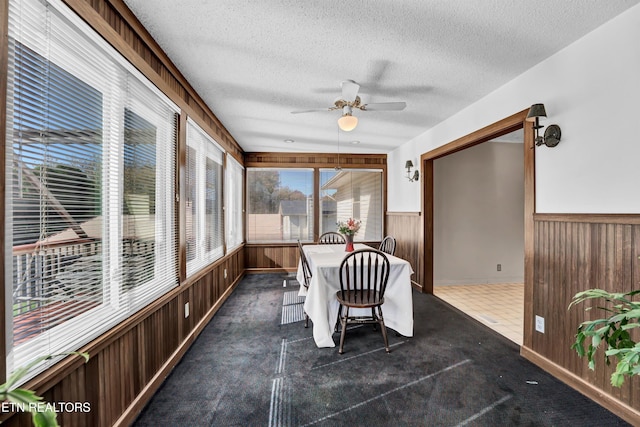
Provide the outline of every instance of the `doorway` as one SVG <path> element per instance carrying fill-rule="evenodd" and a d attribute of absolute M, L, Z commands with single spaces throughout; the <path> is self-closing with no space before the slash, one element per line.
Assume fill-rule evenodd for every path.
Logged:
<path fill-rule="evenodd" d="M 460 309 L 490 327 L 497 330 L 500 325 L 504 328 L 508 325 L 508 334 L 505 330 L 499 332 L 521 345 L 526 344 L 531 335 L 530 307 L 526 302 L 531 300 L 532 267 L 530 263 L 532 251 L 533 213 L 535 209 L 534 182 L 534 154 L 531 122 L 525 121 L 528 109 L 520 112 L 425 154 L 421 157 L 424 180 L 424 216 L 425 268 L 424 292 L 434 293 L 443 299 L 457 300 Z M 435 182 L 439 174 L 436 170 L 436 160 L 490 141 L 498 140 L 518 130 L 520 141 L 524 141 L 524 146 L 520 145 L 520 184 L 525 194 L 520 200 L 520 228 L 517 232 L 521 242 L 519 253 L 520 262 L 519 267 L 513 258 L 505 262 L 508 274 L 500 276 L 500 261 L 486 263 L 486 259 L 482 260 L 487 271 L 483 273 L 486 279 L 478 281 L 472 279 L 479 277 L 477 271 L 469 273 L 466 278 L 464 271 L 456 277 L 450 275 L 457 268 L 442 261 L 442 256 L 446 249 L 434 245 L 435 238 L 442 239 L 442 231 L 434 221 L 438 214 L 442 215 L 438 200 L 434 195 L 436 191 Z M 444 285 L 449 284 L 447 291 L 451 296 L 445 297 L 443 292 L 434 292 L 434 285 Z M 460 295 L 474 295 L 465 301 L 474 300 L 472 305 L 460 302 Z M 473 257 L 473 251 L 462 256 L 458 263 Z M 462 229 L 453 239 L 459 241 L 465 235 Z M 501 242 L 499 236 L 493 236 L 493 242 Z M 480 307 L 482 300 L 490 307 Z M 471 223 L 471 227 L 483 227 L 485 226 Z M 487 230 L 480 230 L 475 239 Z M 517 275 L 513 275 L 513 268 L 519 270 Z M 493 274 L 487 273 L 491 268 L 495 269 Z M 500 283 L 499 287 L 487 288 Z M 497 298 L 506 299 L 499 303 Z M 471 291 L 468 286 L 476 286 Z M 516 328 L 520 334 L 513 333 Z M 448 277 L 453 279 L 446 283 Z M 468 152 L 464 156 L 470 157 Z M 492 291 L 494 295 L 487 294 Z"/>
<path fill-rule="evenodd" d="M 524 281 L 524 215 L 523 211 L 524 191 L 523 133 L 521 129 L 477 145 L 439 158 L 434 161 L 434 295 L 518 344 L 522 345 Z"/>

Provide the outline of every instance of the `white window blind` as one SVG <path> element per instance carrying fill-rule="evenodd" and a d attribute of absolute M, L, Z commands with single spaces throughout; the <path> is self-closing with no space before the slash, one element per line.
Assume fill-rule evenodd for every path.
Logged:
<path fill-rule="evenodd" d="M 187 163 L 186 167 L 187 185 L 186 217 L 187 239 L 187 275 L 192 274 L 223 255 L 222 169 L 223 150 L 199 127 L 190 118 L 187 123 Z"/>
<path fill-rule="evenodd" d="M 176 107 L 60 1 L 11 0 L 9 4 L 9 48 L 6 156 L 7 217 L 5 233 L 7 277 L 5 284 L 11 293 L 4 311 L 9 333 L 8 372 L 42 355 L 74 350 L 104 332 L 177 284 L 177 263 L 174 206 L 175 183 Z"/>
<path fill-rule="evenodd" d="M 320 169 L 320 193 L 321 217 L 320 221 L 321 233 L 328 231 L 336 231 L 338 222 L 353 218 L 361 220 L 361 227 L 354 239 L 358 241 L 377 241 L 382 239 L 383 214 L 382 193 L 382 170 L 343 169 L 339 171 L 332 169 Z"/>
<path fill-rule="evenodd" d="M 227 154 L 226 159 L 225 201 L 225 230 L 227 251 L 231 250 L 239 246 L 243 241 L 243 230 L 242 226 L 243 212 L 243 182 L 244 168 L 231 156 Z"/>

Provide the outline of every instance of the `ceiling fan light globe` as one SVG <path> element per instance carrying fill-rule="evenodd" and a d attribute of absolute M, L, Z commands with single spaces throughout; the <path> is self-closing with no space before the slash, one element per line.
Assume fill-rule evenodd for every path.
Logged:
<path fill-rule="evenodd" d="M 338 120 L 338 125 L 340 129 L 347 132 L 351 131 L 355 129 L 358 123 L 358 121 L 357 117 L 350 115 L 342 115 Z"/>

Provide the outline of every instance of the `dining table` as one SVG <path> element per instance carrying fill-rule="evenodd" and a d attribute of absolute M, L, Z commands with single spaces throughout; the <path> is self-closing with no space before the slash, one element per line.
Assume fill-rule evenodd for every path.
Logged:
<path fill-rule="evenodd" d="M 312 276 L 308 288 L 303 285 L 304 279 L 301 262 L 298 263 L 297 279 L 300 284 L 299 296 L 305 296 L 304 309 L 312 322 L 314 341 L 318 347 L 336 347 L 333 339 L 339 308 L 336 292 L 340 290 L 339 274 L 341 262 L 350 253 L 345 251 L 345 244 L 309 244 L 302 247 L 308 262 L 310 270 Z M 390 263 L 390 271 L 382 308 L 385 325 L 403 336 L 409 337 L 413 336 L 413 314 L 411 277 L 413 271 L 409 261 L 385 253 Z M 353 250 L 371 249 L 371 247 L 361 243 L 356 243 Z M 370 309 L 350 309 L 350 313 L 359 314 L 353 310 L 363 310 L 363 314 L 370 314 Z"/>

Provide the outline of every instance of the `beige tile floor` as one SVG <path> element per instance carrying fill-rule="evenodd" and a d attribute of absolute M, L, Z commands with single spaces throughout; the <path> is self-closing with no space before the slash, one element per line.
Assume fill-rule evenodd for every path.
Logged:
<path fill-rule="evenodd" d="M 445 285 L 434 287 L 434 294 L 456 308 L 518 344 L 522 346 L 523 322 L 524 288 L 523 283 L 510 283 L 506 284 Z"/>

